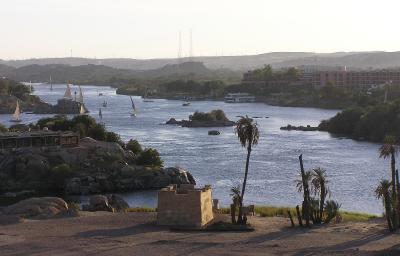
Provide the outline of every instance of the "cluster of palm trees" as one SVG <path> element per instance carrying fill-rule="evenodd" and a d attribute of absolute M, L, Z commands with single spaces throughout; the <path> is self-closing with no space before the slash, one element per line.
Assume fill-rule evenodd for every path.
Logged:
<path fill-rule="evenodd" d="M 297 206 L 298 212 L 299 223 L 302 227 L 302 217 L 305 221 L 308 228 L 311 220 L 314 224 L 328 223 L 334 218 L 339 216 L 339 212 L 340 204 L 332 200 L 326 200 L 330 195 L 330 191 L 328 185 L 329 181 L 327 179 L 326 170 L 318 167 L 306 172 L 303 167 L 302 154 L 299 157 L 300 164 L 301 180 L 297 180 L 297 188 L 299 192 L 303 192 L 303 200 L 301 214 Z M 377 198 L 382 199 L 388 224 L 389 230 L 393 232 L 400 227 L 400 184 L 398 171 L 395 166 L 396 162 L 395 157 L 398 151 L 398 147 L 394 136 L 386 136 L 384 144 L 380 149 L 380 158 L 391 159 L 391 181 L 387 180 L 381 180 L 379 185 L 375 191 Z M 247 154 L 244 179 L 241 188 L 239 186 L 232 188 L 231 193 L 233 200 L 233 213 L 232 222 L 240 224 L 246 224 L 247 219 L 243 212 L 243 201 L 246 187 L 250 158 L 252 147 L 258 145 L 259 136 L 258 123 L 254 123 L 252 118 L 243 115 L 236 124 L 235 131 L 238 137 L 241 146 L 247 149 Z M 235 209 L 239 209 L 237 221 L 235 218 Z"/>
<path fill-rule="evenodd" d="M 310 219 L 314 223 L 326 223 L 330 221 L 339 214 L 340 205 L 336 202 L 332 200 L 325 201 L 330 194 L 326 172 L 324 169 L 318 168 L 305 172 L 303 167 L 302 156 L 300 155 L 300 161 L 302 180 L 298 182 L 297 186 L 298 190 L 304 192 L 304 199 L 302 207 L 302 214 L 306 222 L 306 226 L 309 226 Z M 243 212 L 243 201 L 246 188 L 249 166 L 250 158 L 252 147 L 258 144 L 259 136 L 259 132 L 257 123 L 254 123 L 252 118 L 245 116 L 241 116 L 235 127 L 235 132 L 237 135 L 241 146 L 247 149 L 247 154 L 244 179 L 241 188 L 239 186 L 231 188 L 231 195 L 233 202 L 231 208 L 232 222 L 239 224 L 246 224 L 247 219 Z M 235 215 L 236 209 L 238 209 L 238 214 L 237 221 Z M 299 222 L 301 222 L 301 215 L 298 211 Z M 311 193 L 315 196 L 311 198 L 310 191 L 311 187 Z"/>
<path fill-rule="evenodd" d="M 303 226 L 302 220 L 304 218 L 306 227 L 310 227 L 310 221 L 315 224 L 329 223 L 334 218 L 339 216 L 340 204 L 333 200 L 326 200 L 331 194 L 330 190 L 328 186 L 329 180 L 327 179 L 326 170 L 318 167 L 308 171 L 304 170 L 302 155 L 299 155 L 301 180 L 296 180 L 296 186 L 299 192 L 303 192 L 303 198 L 302 209 L 301 214 L 298 206 L 296 207 L 300 226 Z"/>
<path fill-rule="evenodd" d="M 375 191 L 376 197 L 382 200 L 385 210 L 385 214 L 387 221 L 389 230 L 392 232 L 396 231 L 396 229 L 400 228 L 400 189 L 399 176 L 398 171 L 395 166 L 396 162 L 395 157 L 398 151 L 398 147 L 394 136 L 386 136 L 383 144 L 380 148 L 379 152 L 380 154 L 380 158 L 389 159 L 390 157 L 391 175 L 391 181 L 385 179 L 381 180 L 378 186 Z"/>

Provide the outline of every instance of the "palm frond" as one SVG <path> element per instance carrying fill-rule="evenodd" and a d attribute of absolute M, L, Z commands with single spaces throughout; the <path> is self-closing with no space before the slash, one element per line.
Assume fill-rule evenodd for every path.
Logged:
<path fill-rule="evenodd" d="M 385 158 L 383 159 L 389 158 L 392 154 L 392 153 L 396 154 L 398 151 L 398 147 L 396 144 L 396 140 L 394 136 L 388 135 L 387 135 L 384 140 L 384 144 L 379 148 L 380 158 Z"/>
<path fill-rule="evenodd" d="M 259 137 L 258 123 L 253 123 L 253 119 L 248 117 L 247 114 L 244 118 L 242 115 L 236 124 L 235 131 L 242 146 L 243 147 L 245 147 L 251 145 L 255 145 L 258 143 Z"/>

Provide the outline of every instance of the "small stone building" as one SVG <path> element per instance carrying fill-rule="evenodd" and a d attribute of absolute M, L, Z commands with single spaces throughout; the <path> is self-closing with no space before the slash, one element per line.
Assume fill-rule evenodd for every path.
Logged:
<path fill-rule="evenodd" d="M 159 191 L 158 196 L 157 221 L 158 225 L 182 226 L 191 227 L 202 227 L 208 224 L 213 220 L 212 195 L 211 187 L 207 186 L 203 188 L 194 188 L 194 185 L 190 184 L 181 184 L 178 189 L 176 185 L 172 185 Z"/>
<path fill-rule="evenodd" d="M 22 148 L 31 147 L 29 148 L 46 147 L 58 146 L 65 147 L 74 147 L 79 145 L 79 134 L 73 132 L 67 131 L 32 131 L 30 132 L 12 132 L 0 133 L 0 150 L 9 150 L 18 148 Z"/>

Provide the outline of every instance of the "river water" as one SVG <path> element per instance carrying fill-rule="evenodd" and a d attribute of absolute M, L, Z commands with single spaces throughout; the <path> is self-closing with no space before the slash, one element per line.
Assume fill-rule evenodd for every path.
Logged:
<path fill-rule="evenodd" d="M 241 147 L 232 127 L 218 128 L 221 133 L 218 137 L 207 135 L 209 128 L 185 128 L 161 124 L 170 118 L 185 119 L 195 111 L 209 111 L 215 109 L 223 109 L 230 120 L 238 120 L 237 116 L 244 115 L 253 116 L 259 125 L 260 135 L 259 144 L 253 148 L 245 197 L 245 204 L 293 206 L 301 203 L 301 194 L 297 193 L 295 184 L 299 169 L 298 156 L 302 153 L 306 170 L 319 166 L 326 169 L 329 177 L 329 186 L 332 193 L 331 198 L 343 204 L 341 209 L 379 214 L 383 212 L 382 204 L 374 196 L 374 190 L 381 178 L 389 178 L 389 162 L 378 158 L 378 144 L 354 141 L 350 139 L 333 137 L 326 132 L 280 131 L 280 127 L 288 124 L 297 125 L 318 125 L 321 120 L 334 116 L 338 111 L 309 108 L 278 107 L 257 103 L 229 104 L 219 101 L 193 101 L 189 107 L 182 107 L 182 101 L 157 99 L 152 102 L 145 102 L 139 97 L 133 97 L 139 113 L 136 118 L 130 116 L 131 106 L 129 96 L 117 95 L 113 87 L 82 86 L 85 103 L 92 116 L 99 120 L 98 112 L 104 99 L 108 104 L 106 108 L 102 108 L 103 120 L 107 129 L 120 134 L 123 140 L 136 139 L 146 147 L 154 147 L 159 151 L 166 166 L 182 166 L 191 172 L 199 185 L 212 184 L 214 198 L 219 198 L 222 205 L 230 204 L 230 188 L 241 183 L 244 173 L 246 150 Z M 131 206 L 156 206 L 156 191 L 143 191 L 123 195 Z M 53 85 L 54 89 L 50 91 L 48 85 L 34 85 L 34 93 L 47 102 L 55 104 L 57 99 L 62 98 L 66 85 Z M 24 123 L 34 122 L 41 118 L 49 115 L 22 114 Z M 0 122 L 9 126 L 10 115 L 0 115 Z M 73 86 L 72 91 L 77 91 L 77 87 Z M 98 96 L 100 91 L 104 96 Z"/>

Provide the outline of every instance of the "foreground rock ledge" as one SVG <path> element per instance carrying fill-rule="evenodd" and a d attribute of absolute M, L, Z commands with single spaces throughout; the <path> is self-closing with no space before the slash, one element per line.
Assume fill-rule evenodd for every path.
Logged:
<path fill-rule="evenodd" d="M 3 195 L 18 191 L 29 190 L 47 194 L 61 188 L 67 194 L 75 195 L 90 194 L 125 192 L 140 190 L 158 189 L 171 184 L 196 184 L 193 176 L 187 171 L 179 167 L 172 167 L 166 168 L 150 166 L 140 166 L 135 164 L 136 155 L 128 150 L 124 150 L 118 143 L 97 141 L 90 138 L 82 138 L 78 146 L 69 148 L 21 148 L 11 151 L 0 152 L 0 187 Z M 66 179 L 58 177 L 64 173 L 55 173 L 54 168 L 61 165 L 69 165 L 72 171 Z"/>

